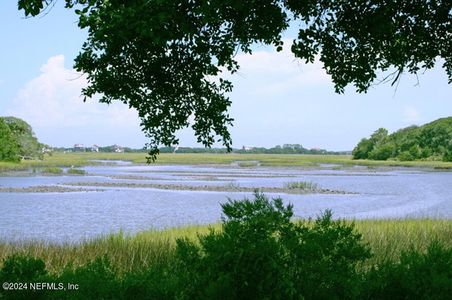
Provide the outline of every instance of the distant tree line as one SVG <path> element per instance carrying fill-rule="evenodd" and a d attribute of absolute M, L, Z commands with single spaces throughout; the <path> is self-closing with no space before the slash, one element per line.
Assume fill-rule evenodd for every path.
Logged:
<path fill-rule="evenodd" d="M 136 149 L 128 147 L 124 147 L 116 145 L 109 145 L 107 146 L 98 146 L 95 151 L 93 146 L 86 146 L 88 147 L 83 146 L 78 148 L 76 147 L 55 147 L 51 149 L 56 152 L 100 152 L 105 153 L 118 152 L 131 153 L 142 152 L 146 152 L 146 150 L 142 148 L 140 149 Z M 120 149 L 120 151 L 117 150 Z"/>
<path fill-rule="evenodd" d="M 363 138 L 354 149 L 352 153 L 354 159 L 386 160 L 391 158 L 403 161 L 407 161 L 425 159 L 452 161 L 452 117 L 440 119 L 422 126 L 412 126 L 401 129 L 389 135 L 387 130 L 383 128 L 377 130 L 368 138 Z"/>
<path fill-rule="evenodd" d="M 303 147 L 299 144 L 285 144 L 282 146 L 278 145 L 271 148 L 259 147 L 246 147 L 244 146 L 240 149 L 232 149 L 232 153 L 251 154 L 321 154 L 325 155 L 344 154 L 351 154 L 346 151 L 329 151 L 322 149 L 307 149 Z M 161 147 L 159 149 L 160 153 L 228 153 L 228 150 L 225 148 L 219 148 L 189 147 Z"/>
<path fill-rule="evenodd" d="M 6 161 L 17 162 L 23 159 L 42 159 L 44 154 L 49 147 L 39 142 L 34 133 L 31 126 L 21 119 L 14 117 L 0 117 L 0 161 Z"/>

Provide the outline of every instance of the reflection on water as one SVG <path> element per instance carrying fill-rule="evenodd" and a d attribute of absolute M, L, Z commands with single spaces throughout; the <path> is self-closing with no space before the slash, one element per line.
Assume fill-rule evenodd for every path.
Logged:
<path fill-rule="evenodd" d="M 219 222 L 221 215 L 220 203 L 227 201 L 228 197 L 238 199 L 252 195 L 244 193 L 160 190 L 149 188 L 123 188 L 120 183 L 150 183 L 196 185 L 219 185 L 232 184 L 245 187 L 281 187 L 289 181 L 311 181 L 323 188 L 358 193 L 342 195 L 312 194 L 302 195 L 278 194 L 288 203 L 293 203 L 296 217 L 313 217 L 329 207 L 336 217 L 355 218 L 394 218 L 417 217 L 452 218 L 452 172 L 435 172 L 406 169 L 398 169 L 378 171 L 359 168 L 342 169 L 323 165 L 317 169 L 285 168 L 262 168 L 175 166 L 139 166 L 123 163 L 112 166 L 105 165 L 85 167 L 89 176 L 72 176 L 0 177 L 0 187 L 13 187 L 48 186 L 82 182 L 111 182 L 118 183 L 117 187 L 106 188 L 104 192 L 36 193 L 0 193 L 0 238 L 6 240 L 24 240 L 37 239 L 56 242 L 77 241 L 120 230 L 131 233 L 150 228 L 160 228 L 190 224 L 205 224 Z"/>

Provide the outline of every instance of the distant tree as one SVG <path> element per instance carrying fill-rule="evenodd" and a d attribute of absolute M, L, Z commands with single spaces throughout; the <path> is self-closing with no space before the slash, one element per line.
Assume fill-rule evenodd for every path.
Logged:
<path fill-rule="evenodd" d="M 421 157 L 421 153 L 420 148 L 418 145 L 412 145 L 409 150 L 408 150 L 410 154 L 413 159 L 417 159 Z"/>
<path fill-rule="evenodd" d="M 85 98 L 100 94 L 103 104 L 118 100 L 138 110 L 143 129 L 150 140 L 151 158 L 155 158 L 159 144 L 170 146 L 178 143 L 175 132 L 190 125 L 189 118 L 195 117 L 191 125 L 199 142 L 209 147 L 216 141 L 221 141 L 229 150 L 232 144 L 228 128 L 234 120 L 226 113 L 231 103 L 227 95 L 232 89 L 232 83 L 221 76 L 224 71 L 235 73 L 239 68 L 235 55 L 239 50 L 249 54 L 254 43 L 273 44 L 278 52 L 283 49 L 282 32 L 292 24 L 298 24 L 298 35 L 291 48 L 296 57 L 311 63 L 318 57 L 333 80 L 336 92 L 342 93 L 348 84 L 354 84 L 358 92 L 365 92 L 376 81 L 378 72 L 386 71 L 394 84 L 404 72 L 415 74 L 433 67 L 439 58 L 443 58 L 443 66 L 451 82 L 452 76 L 451 1 L 411 0 L 340 1 L 322 0 L 313 1 L 279 0 L 214 0 L 210 1 L 194 0 L 163 1 L 159 0 L 65 0 L 67 8 L 74 8 L 79 18 L 78 27 L 88 30 L 88 37 L 75 61 L 75 69 L 88 75 L 88 86 L 81 91 Z M 18 0 L 18 7 L 28 15 L 35 16 L 52 5 L 53 0 Z"/>
<path fill-rule="evenodd" d="M 374 145 L 378 145 L 383 143 L 386 141 L 388 134 L 388 130 L 384 128 L 380 128 L 374 132 L 371 136 L 370 139 Z"/>
<path fill-rule="evenodd" d="M 404 152 L 400 152 L 397 156 L 397 159 L 401 161 L 410 161 L 414 160 L 413 156 L 411 155 L 409 151 L 402 151 Z"/>
<path fill-rule="evenodd" d="M 387 143 L 385 144 L 381 144 L 374 147 L 373 149 L 369 154 L 369 159 L 378 160 L 386 160 L 391 157 L 392 157 L 395 150 L 395 148 L 393 144 Z"/>
<path fill-rule="evenodd" d="M 389 158 L 396 158 L 402 161 L 406 161 L 418 159 L 441 159 L 445 161 L 451 161 L 452 145 L 452 117 L 437 120 L 419 127 L 413 126 L 401 129 L 390 135 L 386 129 L 382 128 L 378 129 L 371 135 L 370 139 L 362 139 L 352 152 L 354 159 L 367 159 L 385 160 Z"/>
<path fill-rule="evenodd" d="M 354 159 L 365 159 L 369 158 L 369 153 L 373 150 L 374 144 L 371 140 L 364 138 L 363 138 L 353 150 L 352 153 Z"/>
<path fill-rule="evenodd" d="M 419 145 L 423 148 L 430 149 L 431 153 L 434 154 L 441 155 L 442 152 L 443 154 L 448 143 L 452 138 L 452 129 L 449 129 L 443 126 L 427 126 L 420 131 L 419 138 Z"/>
<path fill-rule="evenodd" d="M 445 161 L 452 162 L 452 138 L 449 142 L 445 152 L 443 156 L 443 161 Z"/>
<path fill-rule="evenodd" d="M 19 147 L 17 141 L 14 136 L 9 127 L 1 117 L 0 120 L 0 161 L 10 161 L 15 162 L 20 160 L 19 153 Z"/>
<path fill-rule="evenodd" d="M 39 142 L 34 133 L 31 126 L 23 120 L 15 117 L 3 117 L 4 122 L 8 125 L 19 146 L 19 155 L 23 157 L 42 158 L 43 156 L 43 150 L 44 145 Z"/>

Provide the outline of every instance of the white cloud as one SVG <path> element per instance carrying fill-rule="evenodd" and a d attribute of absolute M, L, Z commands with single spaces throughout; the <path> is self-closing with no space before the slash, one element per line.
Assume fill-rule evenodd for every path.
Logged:
<path fill-rule="evenodd" d="M 403 112 L 404 117 L 403 120 L 405 123 L 414 124 L 418 124 L 421 120 L 421 116 L 419 111 L 415 108 L 411 106 L 408 106 L 407 108 L 406 106 Z"/>
<path fill-rule="evenodd" d="M 47 62 L 40 68 L 41 74 L 28 82 L 18 93 L 11 107 L 7 110 L 7 114 L 22 118 L 31 124 L 38 136 L 42 137 L 50 143 L 58 145 L 58 139 L 66 139 L 68 144 L 83 141 L 87 142 L 97 139 L 93 136 L 102 136 L 106 143 L 114 140 L 114 136 L 126 131 L 140 133 L 138 113 L 120 102 L 109 105 L 98 103 L 96 99 L 89 99 L 84 103 L 81 94 L 81 90 L 87 83 L 86 78 L 71 69 L 65 68 L 63 55 L 49 57 Z M 70 137 L 55 136 L 57 131 L 65 130 Z"/>
<path fill-rule="evenodd" d="M 290 50 L 291 41 L 286 40 L 283 52 L 272 52 L 260 50 L 261 51 L 254 51 L 252 55 L 246 54 L 239 54 L 236 58 L 239 63 L 240 67 L 238 75 L 246 80 L 252 78 L 258 78 L 264 82 L 260 87 L 254 91 L 254 95 L 278 95 L 303 88 L 318 87 L 322 85 L 331 84 L 331 80 L 330 76 L 326 74 L 322 63 L 317 59 L 313 64 L 307 64 L 296 58 Z"/>

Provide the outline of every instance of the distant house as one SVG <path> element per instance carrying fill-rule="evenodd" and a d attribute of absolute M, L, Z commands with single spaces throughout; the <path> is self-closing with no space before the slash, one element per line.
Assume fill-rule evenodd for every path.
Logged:
<path fill-rule="evenodd" d="M 124 152 L 124 148 L 116 144 L 112 146 L 114 147 L 113 148 L 114 152 L 118 153 L 122 153 Z"/>
<path fill-rule="evenodd" d="M 53 149 L 47 146 L 43 146 L 41 149 L 41 152 L 44 153 L 49 153 L 53 151 Z"/>
<path fill-rule="evenodd" d="M 95 145 L 92 146 L 91 149 L 92 152 L 99 152 L 99 146 L 95 144 Z"/>
<path fill-rule="evenodd" d="M 256 147 L 248 146 L 244 146 L 243 145 L 242 150 L 249 151 L 256 149 L 254 148 Z"/>
<path fill-rule="evenodd" d="M 282 148 L 285 149 L 289 149 L 298 150 L 303 148 L 301 144 L 284 144 Z"/>
<path fill-rule="evenodd" d="M 85 152 L 86 150 L 85 146 L 82 144 L 75 144 L 73 148 L 74 150 L 74 152 Z"/>

